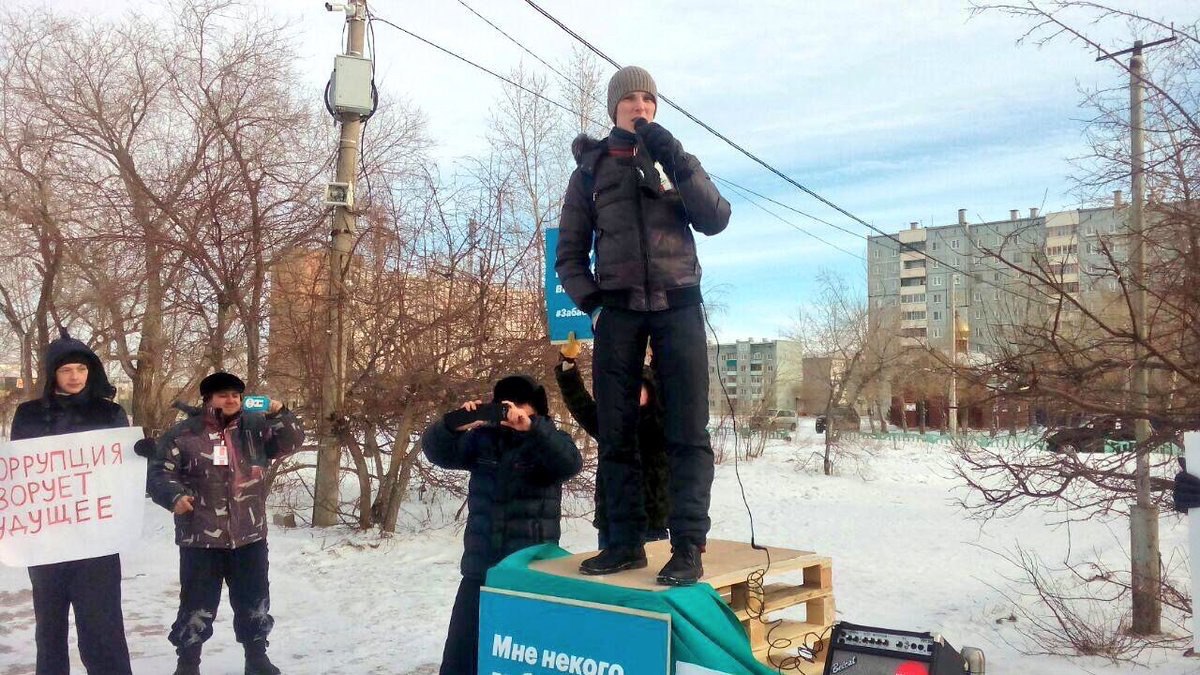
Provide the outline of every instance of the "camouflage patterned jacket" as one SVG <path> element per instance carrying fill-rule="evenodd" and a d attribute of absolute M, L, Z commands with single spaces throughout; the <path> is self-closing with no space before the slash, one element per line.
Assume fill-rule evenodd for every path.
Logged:
<path fill-rule="evenodd" d="M 194 496 L 193 512 L 175 518 L 177 545 L 186 547 L 235 549 L 265 539 L 267 535 L 266 510 L 267 487 L 263 474 L 270 461 L 300 449 L 304 436 L 303 429 L 294 414 L 285 408 L 275 415 L 243 414 L 222 422 L 213 408 L 206 407 L 170 429 L 158 440 L 156 455 L 150 465 L 148 487 L 153 501 L 171 511 L 176 501 L 184 495 Z M 223 443 L 228 450 L 228 465 L 214 464 L 214 447 Z"/>

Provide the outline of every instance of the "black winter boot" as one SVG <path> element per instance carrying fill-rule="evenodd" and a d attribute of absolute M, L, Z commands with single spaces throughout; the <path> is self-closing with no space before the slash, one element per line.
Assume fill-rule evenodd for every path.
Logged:
<path fill-rule="evenodd" d="M 199 665 L 191 663 L 182 663 L 182 662 L 177 665 L 173 675 L 200 675 Z"/>
<path fill-rule="evenodd" d="M 644 545 L 633 546 L 611 545 L 597 555 L 583 561 L 580 566 L 580 573 L 586 575 L 606 575 L 621 571 L 647 567 L 647 560 Z"/>
<path fill-rule="evenodd" d="M 255 641 L 245 645 L 245 675 L 281 675 L 281 670 L 271 662 L 266 653 L 267 644 L 263 641 Z"/>
<path fill-rule="evenodd" d="M 660 571 L 657 577 L 658 584 L 673 586 L 689 586 L 695 584 L 703 575 L 703 568 L 701 562 L 701 550 L 699 546 L 689 542 L 679 542 L 672 545 L 672 557 Z"/>

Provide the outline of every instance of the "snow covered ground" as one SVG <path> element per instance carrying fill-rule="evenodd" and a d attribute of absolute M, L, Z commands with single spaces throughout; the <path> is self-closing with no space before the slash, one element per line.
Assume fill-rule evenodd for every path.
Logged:
<path fill-rule="evenodd" d="M 760 544 L 817 551 L 832 557 L 838 618 L 858 623 L 941 633 L 956 647 L 968 645 L 984 649 L 991 675 L 1125 674 L 1136 669 L 1096 659 L 1022 655 L 1022 620 L 1006 620 L 1015 613 L 1005 579 L 1016 571 L 992 551 L 1007 551 L 1018 545 L 1037 552 L 1050 563 L 1060 561 L 1069 549 L 1074 557 L 1097 555 L 1116 564 L 1127 557 L 1127 523 L 1092 520 L 1067 529 L 1046 527 L 1063 514 L 1029 511 L 1016 518 L 980 526 L 952 503 L 957 486 L 948 468 L 951 457 L 947 447 L 915 443 L 877 444 L 877 454 L 832 479 L 817 474 L 819 465 L 800 466 L 816 448 L 817 438 L 804 429 L 794 441 L 772 441 L 761 458 L 740 464 L 741 483 L 745 486 Z M 435 674 L 449 611 L 457 585 L 461 532 L 451 525 L 418 531 L 411 527 L 388 539 L 346 530 L 273 529 L 270 539 L 273 612 L 277 621 L 271 642 L 273 659 L 289 674 Z M 178 561 L 169 514 L 147 502 L 147 520 L 141 545 L 123 555 L 125 620 L 136 674 L 171 673 L 175 656 L 165 637 L 176 610 Z M 0 568 L 0 675 L 31 674 L 34 660 L 33 624 L 28 577 L 24 569 Z M 749 526 L 732 462 L 718 467 L 712 507 L 714 538 L 748 540 Z M 206 675 L 241 674 L 241 652 L 234 639 L 227 603 L 218 614 L 215 637 L 206 645 L 203 667 Z M 1160 650 L 1143 658 L 1150 671 L 1164 675 L 1200 674 L 1200 662 Z M 1179 559 L 1186 539 L 1186 522 L 1170 514 L 1162 519 L 1163 560 Z M 577 551 L 594 548 L 595 533 L 586 519 L 574 518 L 564 523 L 563 547 Z M 436 513 L 452 513 L 457 504 L 436 507 Z"/>

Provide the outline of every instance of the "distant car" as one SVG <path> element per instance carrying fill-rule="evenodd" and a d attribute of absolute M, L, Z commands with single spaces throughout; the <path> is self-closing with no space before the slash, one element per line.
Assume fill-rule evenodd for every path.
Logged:
<path fill-rule="evenodd" d="M 1112 417 L 1099 417 L 1091 420 L 1078 427 L 1060 428 L 1046 437 L 1047 450 L 1051 452 L 1086 452 L 1097 453 L 1105 451 L 1108 441 L 1128 442 L 1136 440 L 1133 421 Z"/>
<path fill-rule="evenodd" d="M 798 419 L 795 410 L 777 409 L 769 409 L 766 413 L 752 416 L 750 422 L 750 428 L 754 431 L 793 431 L 797 429 Z"/>
<path fill-rule="evenodd" d="M 832 419 L 833 424 L 838 431 L 858 431 L 860 428 L 860 417 L 856 411 L 850 407 L 836 407 L 831 410 L 829 415 L 824 414 L 816 416 L 814 428 L 817 433 L 822 433 L 826 432 L 830 425 L 830 419 Z"/>

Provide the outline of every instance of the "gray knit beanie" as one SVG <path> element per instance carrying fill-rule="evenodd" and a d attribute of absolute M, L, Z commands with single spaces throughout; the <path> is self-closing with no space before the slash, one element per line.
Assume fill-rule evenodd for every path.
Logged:
<path fill-rule="evenodd" d="M 610 80 L 608 87 L 608 108 L 611 118 L 615 122 L 618 102 L 629 93 L 637 91 L 644 91 L 650 94 L 657 104 L 658 93 L 655 83 L 649 72 L 639 66 L 626 66 L 617 71 Z"/>

